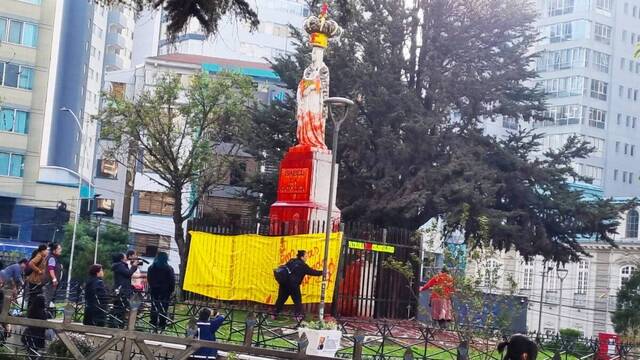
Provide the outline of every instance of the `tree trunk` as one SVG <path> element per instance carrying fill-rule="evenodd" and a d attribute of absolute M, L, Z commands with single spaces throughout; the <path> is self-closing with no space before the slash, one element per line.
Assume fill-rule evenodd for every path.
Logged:
<path fill-rule="evenodd" d="M 182 205 L 182 189 L 173 189 L 174 205 L 173 213 L 174 231 L 174 240 L 177 246 L 180 260 L 179 269 L 179 284 L 182 285 L 185 273 L 187 260 L 186 257 L 186 250 L 184 232 L 183 226 Z"/>

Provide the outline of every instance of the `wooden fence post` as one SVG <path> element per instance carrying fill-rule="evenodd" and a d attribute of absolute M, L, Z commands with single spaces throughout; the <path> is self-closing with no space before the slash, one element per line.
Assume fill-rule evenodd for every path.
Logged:
<path fill-rule="evenodd" d="M 244 340 L 243 344 L 248 347 L 252 346 L 253 342 L 253 340 L 254 328 L 257 322 L 255 314 L 252 310 L 247 316 L 245 322 L 245 329 Z"/>
<path fill-rule="evenodd" d="M 354 338 L 354 342 L 353 359 L 356 360 L 361 360 L 362 358 L 363 345 L 365 336 L 364 335 L 361 330 L 356 330 L 356 331 L 353 337 Z"/>

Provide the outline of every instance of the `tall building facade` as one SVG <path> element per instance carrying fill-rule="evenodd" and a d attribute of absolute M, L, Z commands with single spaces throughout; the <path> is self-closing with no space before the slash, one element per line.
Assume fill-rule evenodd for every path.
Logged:
<path fill-rule="evenodd" d="M 289 25 L 301 29 L 305 18 L 309 15 L 309 9 L 305 0 L 251 0 L 247 2 L 257 12 L 260 23 L 259 28 L 252 32 L 247 23 L 230 17 L 225 17 L 220 23 L 218 33 L 209 38 L 204 35 L 198 22 L 194 19 L 190 21 L 186 30 L 174 42 L 168 39 L 166 33 L 166 19 L 160 11 L 143 14 L 137 24 L 135 33 L 136 47 L 134 54 L 135 64 L 141 63 L 145 57 L 175 53 L 200 55 L 244 61 L 259 62 L 265 62 L 278 56 L 295 50 L 294 40 L 290 33 Z"/>
<path fill-rule="evenodd" d="M 640 153 L 640 61 L 632 59 L 633 48 L 640 39 L 640 0 L 537 0 L 539 14 L 538 27 L 543 38 L 537 49 L 540 55 L 536 63 L 536 69 L 541 76 L 537 83 L 548 95 L 548 120 L 533 125 L 544 134 L 544 147 L 559 148 L 570 135 L 580 135 L 594 147 L 595 151 L 586 159 L 576 160 L 575 167 L 578 173 L 593 178 L 593 185 L 603 187 L 605 196 L 640 196 Z"/>
<path fill-rule="evenodd" d="M 3 0 L 0 9 L 0 162 L 0 238 L 23 242 L 47 242 L 57 238 L 70 213 L 77 211 L 76 204 L 79 194 L 83 200 L 83 209 L 87 209 L 95 192 L 92 183 L 97 124 L 91 117 L 98 113 L 103 70 L 109 10 L 92 2 L 79 2 L 68 0 Z"/>

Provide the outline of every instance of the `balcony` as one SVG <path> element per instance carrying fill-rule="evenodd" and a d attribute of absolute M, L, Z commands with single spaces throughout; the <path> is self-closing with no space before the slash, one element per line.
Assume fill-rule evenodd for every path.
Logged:
<path fill-rule="evenodd" d="M 575 293 L 573 299 L 573 306 L 576 307 L 586 307 L 587 303 L 587 298 L 586 294 L 582 293 Z"/>
<path fill-rule="evenodd" d="M 545 293 L 544 302 L 548 304 L 549 305 L 555 305 L 559 303 L 559 296 L 558 292 L 554 291 L 549 291 Z"/>
<path fill-rule="evenodd" d="M 133 29 L 134 23 L 133 19 L 125 15 L 120 11 L 114 10 L 113 10 L 109 12 L 108 20 L 108 24 L 110 25 L 115 24 L 120 26 L 124 28 L 128 28 Z"/>
<path fill-rule="evenodd" d="M 106 41 L 106 46 L 111 46 L 115 48 L 122 49 L 123 49 L 127 47 L 127 39 L 123 36 L 117 33 L 112 32 L 108 32 L 107 34 Z"/>
<path fill-rule="evenodd" d="M 125 64 L 124 59 L 120 55 L 113 53 L 108 53 L 105 55 L 104 62 L 105 68 L 109 71 L 121 70 L 125 69 Z"/>

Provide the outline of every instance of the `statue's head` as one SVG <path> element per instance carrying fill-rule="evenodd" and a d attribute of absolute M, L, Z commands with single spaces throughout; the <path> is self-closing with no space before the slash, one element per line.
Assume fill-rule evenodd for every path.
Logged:
<path fill-rule="evenodd" d="M 338 37 L 342 33 L 342 29 L 335 21 L 327 19 L 327 13 L 328 7 L 325 2 L 322 7 L 322 10 L 319 16 L 311 16 L 304 21 L 304 28 L 307 33 L 310 34 L 310 44 L 315 47 L 327 48 L 329 39 L 333 37 Z"/>

